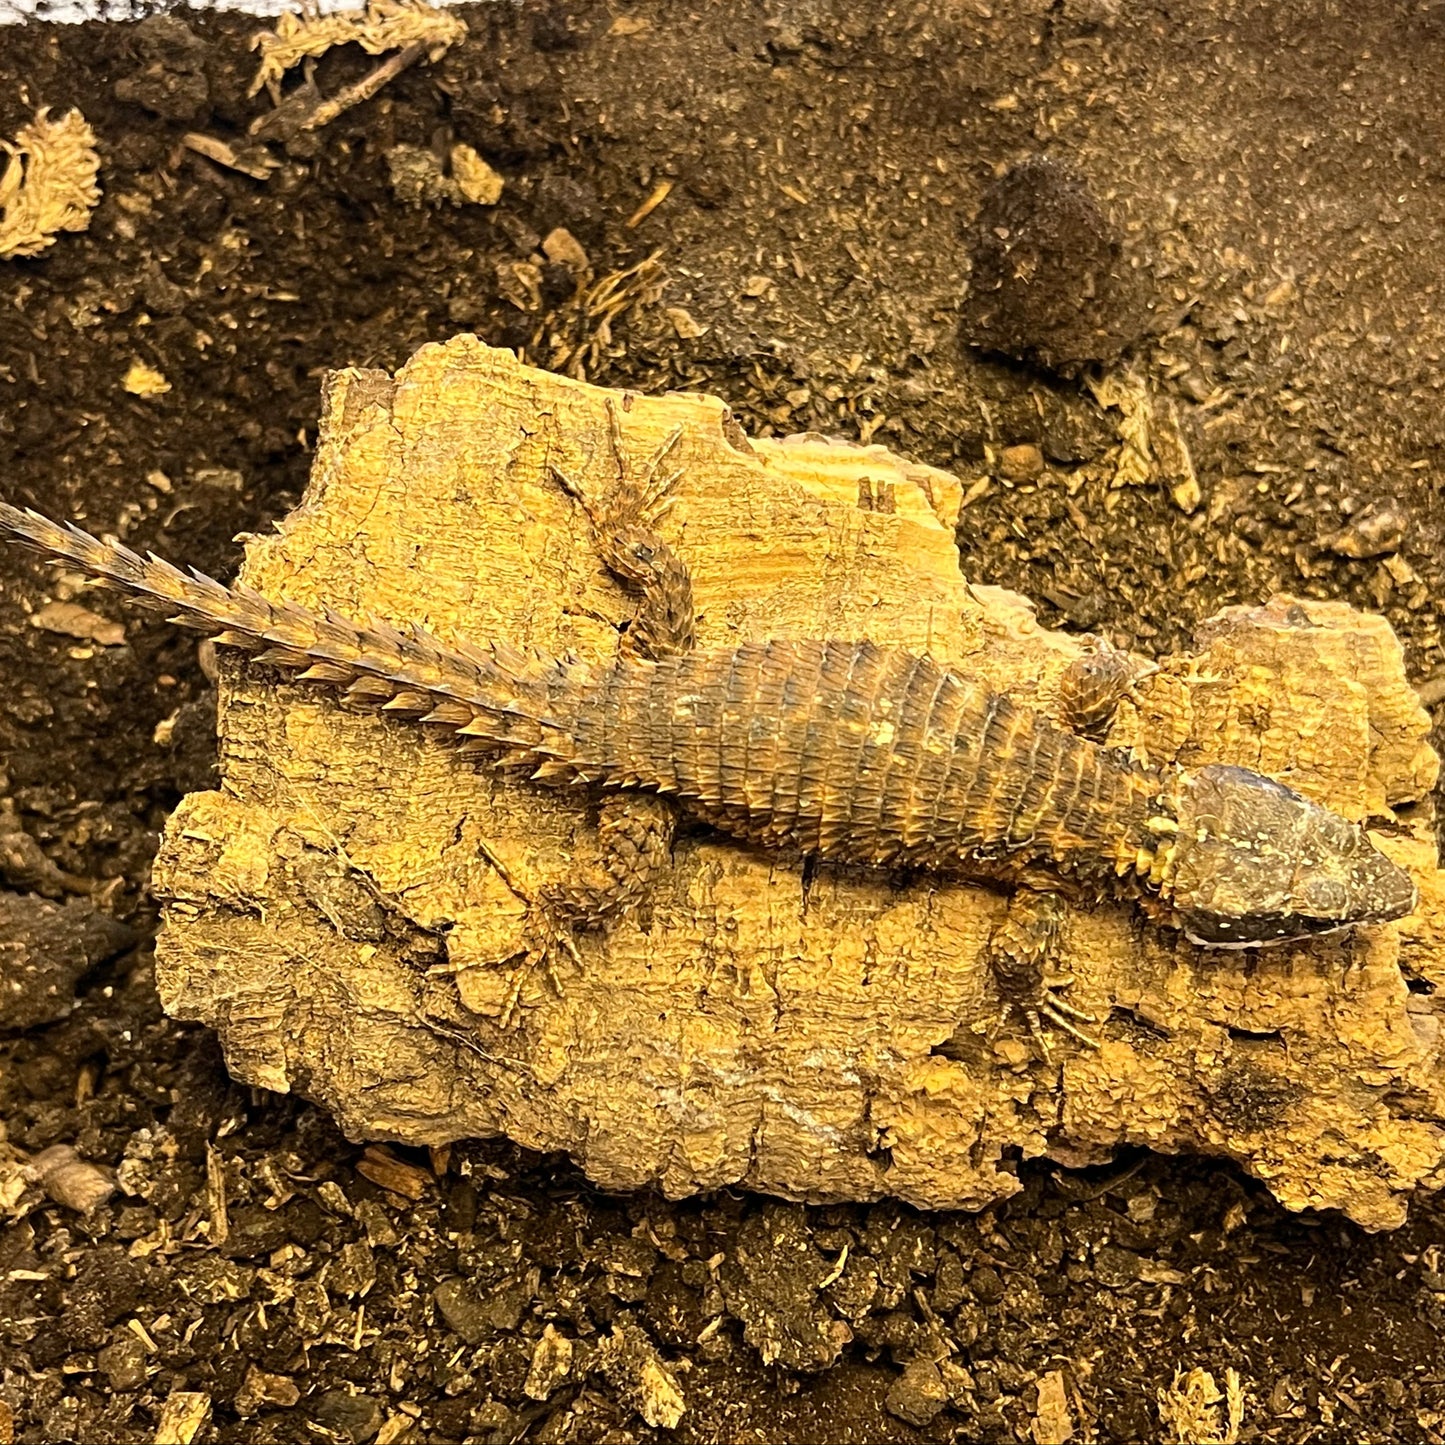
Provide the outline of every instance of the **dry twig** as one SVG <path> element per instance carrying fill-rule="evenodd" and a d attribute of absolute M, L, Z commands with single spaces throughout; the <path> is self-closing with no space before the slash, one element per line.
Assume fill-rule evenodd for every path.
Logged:
<path fill-rule="evenodd" d="M 613 325 L 629 312 L 656 306 L 666 283 L 666 272 L 656 251 L 633 266 L 604 276 L 590 285 L 583 284 L 552 318 L 553 324 L 548 338 L 549 350 L 546 367 L 584 381 L 596 369 L 613 341 Z"/>

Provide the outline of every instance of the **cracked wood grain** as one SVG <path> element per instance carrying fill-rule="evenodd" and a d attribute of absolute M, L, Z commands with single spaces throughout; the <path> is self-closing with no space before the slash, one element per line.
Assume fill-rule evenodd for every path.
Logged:
<path fill-rule="evenodd" d="M 1438 1022 L 1429 988 L 1444 969 L 1433 836 L 1421 806 L 1377 843 L 1413 873 L 1424 901 L 1408 920 L 1302 945 L 1224 955 L 1195 948 L 1118 903 L 1068 910 L 1059 932 L 1073 1000 L 1104 1021 L 1100 1051 L 1072 1050 L 1047 1066 L 997 1027 L 998 1000 L 983 954 L 1007 898 L 986 888 L 795 860 L 698 830 L 679 836 L 659 887 L 607 937 L 583 935 L 559 998 L 541 974 L 530 980 L 518 1029 L 501 1028 L 505 979 L 490 963 L 514 946 L 526 904 L 518 894 L 583 866 L 597 840 L 585 801 L 474 766 L 409 724 L 345 709 L 317 690 L 229 658 L 222 673 L 222 789 L 188 798 L 169 826 L 155 878 L 167 905 L 158 972 L 169 1009 L 217 1028 L 233 1073 L 266 1088 L 300 1090 L 331 1108 L 351 1135 L 428 1144 L 501 1132 L 533 1149 L 566 1149 L 605 1187 L 657 1184 L 673 1196 L 732 1183 L 808 1200 L 898 1196 L 925 1207 L 979 1207 L 1016 1190 L 1015 1157 L 1094 1163 L 1126 1143 L 1236 1157 L 1292 1207 L 1336 1205 L 1373 1228 L 1398 1222 L 1411 1189 L 1436 1184 L 1445 1156 Z M 425 627 L 445 642 L 498 640 L 608 662 L 630 609 L 553 470 L 599 488 L 609 465 L 604 391 L 529 369 L 467 337 L 420 352 L 396 377 L 349 372 L 333 378 L 312 486 L 278 536 L 251 542 L 243 580 L 262 594 Z M 883 452 L 808 439 L 748 444 L 715 399 L 629 398 L 628 433 L 655 448 L 680 424 L 687 465 L 662 531 L 691 567 L 701 649 L 769 637 L 857 637 L 917 650 L 1054 715 L 1080 642 L 1039 628 L 1022 599 L 963 580 L 952 540 L 960 483 Z M 1168 660 L 1121 710 L 1110 739 L 1161 763 L 1237 762 L 1262 768 L 1349 817 L 1364 819 L 1427 796 L 1436 764 L 1387 626 L 1341 606 L 1286 601 L 1217 618 L 1192 657 Z"/>

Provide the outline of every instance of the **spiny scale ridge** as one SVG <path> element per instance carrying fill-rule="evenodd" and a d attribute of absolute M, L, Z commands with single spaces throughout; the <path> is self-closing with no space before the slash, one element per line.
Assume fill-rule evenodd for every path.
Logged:
<path fill-rule="evenodd" d="M 336 686 L 350 702 L 434 724 L 463 737 L 465 751 L 488 751 L 504 763 L 556 766 L 556 729 L 549 719 L 551 697 L 576 687 L 588 671 L 580 662 L 529 656 L 506 644 L 447 646 L 416 625 L 400 629 L 378 620 L 359 625 L 328 608 L 319 612 L 295 603 L 269 600 L 243 584 L 227 587 L 198 571 L 184 572 L 152 554 L 144 557 L 121 544 L 102 541 L 81 529 L 0 502 L 0 529 L 50 559 L 68 563 L 167 616 L 171 622 L 213 636 L 217 643 L 245 651 L 258 662 L 291 671 L 300 679 Z"/>
<path fill-rule="evenodd" d="M 594 676 L 559 718 L 572 741 L 572 755 L 592 780 L 686 799 L 688 810 L 727 832 L 773 847 L 787 845 L 835 859 L 875 866 L 907 866 L 1014 877 L 1034 862 L 1110 888 L 1154 844 L 1146 823 L 1156 809 L 1159 779 L 1124 756 L 1087 743 L 980 683 L 944 669 L 930 659 L 868 641 L 778 639 L 668 656 L 648 664 L 626 661 Z"/>
<path fill-rule="evenodd" d="M 0 503 L 0 529 L 165 612 L 171 619 L 307 680 L 333 685 L 351 701 L 446 728 L 461 738 L 464 750 L 527 766 L 539 781 L 644 790 L 679 799 L 692 813 L 735 836 L 869 865 L 902 865 L 1014 879 L 1035 862 L 1106 888 L 1132 871 L 1154 841 L 1146 824 L 1158 805 L 1159 779 L 1119 754 L 1089 744 L 977 682 L 945 670 L 928 658 L 864 641 L 775 640 L 650 657 L 625 652 L 608 668 L 521 652 L 506 645 L 445 645 L 419 628 L 352 622 L 332 611 L 267 600 L 246 586 L 232 587 Z"/>

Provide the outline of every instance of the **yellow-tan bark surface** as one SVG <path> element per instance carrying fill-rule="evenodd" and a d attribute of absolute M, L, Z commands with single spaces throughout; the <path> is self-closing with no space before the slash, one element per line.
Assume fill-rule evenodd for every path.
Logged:
<path fill-rule="evenodd" d="M 503 1029 L 507 956 L 519 941 L 529 887 L 564 874 L 597 845 L 589 799 L 473 765 L 416 725 L 343 709 L 328 691 L 230 660 L 221 691 L 222 788 L 187 798 L 169 824 L 154 878 L 167 909 L 157 959 L 167 1008 L 216 1028 L 237 1078 L 319 1100 L 352 1136 L 431 1144 L 501 1133 L 534 1150 L 565 1150 L 608 1189 L 656 1184 L 673 1196 L 731 1184 L 814 1201 L 895 1196 L 924 1207 L 976 1208 L 1015 1192 L 1014 1159 L 1100 1162 L 1128 1144 L 1233 1157 L 1292 1208 L 1337 1207 L 1372 1229 L 1397 1225 L 1416 1186 L 1438 1187 L 1445 1164 L 1445 1089 L 1437 1000 L 1445 983 L 1445 898 L 1426 798 L 1439 767 L 1388 625 L 1340 605 L 1279 598 L 1212 619 L 1192 656 L 1169 659 L 1121 710 L 1110 739 L 1158 761 L 1238 763 L 1266 771 L 1351 817 L 1399 815 L 1380 845 L 1417 876 L 1422 908 L 1402 923 L 1269 950 L 1199 950 L 1113 902 L 1070 913 L 1061 942 L 1073 1001 L 1101 1019 L 1097 1052 L 1060 1038 L 1051 1067 L 1033 1061 L 1017 1019 L 1004 1020 L 983 953 L 1005 896 L 957 881 L 819 866 L 748 848 L 701 829 L 683 832 L 661 886 L 610 934 L 579 936 L 580 962 L 528 980 L 517 1025 Z M 311 488 L 277 535 L 251 541 L 242 580 L 269 595 L 427 627 L 443 639 L 493 639 L 607 659 L 632 604 L 598 562 L 587 521 L 552 470 L 597 493 L 615 476 L 603 390 L 526 367 L 463 336 L 422 350 L 397 374 L 341 372 L 331 380 Z M 694 571 L 700 647 L 766 636 L 862 637 L 922 650 L 1048 711 L 1081 640 L 1041 629 L 1021 597 L 963 579 L 953 541 L 960 482 L 884 451 L 809 438 L 749 443 L 716 398 L 627 398 L 621 420 L 628 455 L 643 461 L 680 425 L 671 464 L 685 467 L 661 531 Z"/>

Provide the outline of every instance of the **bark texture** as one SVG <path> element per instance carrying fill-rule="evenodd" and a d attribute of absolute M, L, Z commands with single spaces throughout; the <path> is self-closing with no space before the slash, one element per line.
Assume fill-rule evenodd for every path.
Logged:
<path fill-rule="evenodd" d="M 1201 951 L 1113 902 L 1067 912 L 1059 941 L 1073 1002 L 1101 1018 L 1099 1051 L 1061 1044 L 1046 1067 L 1000 1010 L 983 951 L 1008 902 L 1003 892 L 892 873 L 821 865 L 695 830 L 679 836 L 660 885 L 609 934 L 579 937 L 580 964 L 560 963 L 560 997 L 539 970 L 528 982 L 517 1027 L 500 1026 L 509 984 L 493 963 L 517 946 L 528 896 L 591 867 L 598 846 L 596 801 L 475 766 L 413 722 L 348 710 L 326 691 L 231 657 L 221 696 L 222 789 L 189 797 L 169 824 L 154 878 L 167 907 L 158 971 L 168 1009 L 216 1028 L 237 1077 L 321 1101 L 353 1136 L 431 1143 L 500 1132 L 535 1150 L 567 1150 L 608 1189 L 656 1183 L 672 1196 L 733 1184 L 809 1200 L 899 1197 L 921 1206 L 976 1208 L 1014 1192 L 1017 1156 L 1097 1163 L 1125 1144 L 1232 1156 L 1293 1208 L 1336 1206 L 1375 1229 L 1399 1223 L 1413 1188 L 1439 1186 L 1445 1166 L 1445 1081 L 1436 998 L 1445 978 L 1445 899 L 1426 799 L 1439 766 L 1389 626 L 1341 605 L 1283 598 L 1213 619 L 1192 656 L 1170 659 L 1119 712 L 1109 739 L 1160 761 L 1235 762 L 1267 772 L 1354 819 L 1401 809 L 1383 848 L 1417 877 L 1422 908 L 1399 924 L 1263 951 Z M 600 563 L 587 519 L 552 474 L 558 467 L 590 496 L 616 479 L 603 390 L 537 371 L 467 337 L 424 349 L 396 375 L 347 371 L 332 378 L 311 488 L 278 535 L 251 542 L 242 580 L 266 595 L 427 628 L 446 641 L 497 639 L 601 662 L 615 653 L 631 604 Z M 749 444 L 717 399 L 677 395 L 624 402 L 625 434 L 646 455 L 683 427 L 669 464 L 686 467 L 660 530 L 692 570 L 702 648 L 766 638 L 871 639 L 920 651 L 1053 714 L 1080 641 L 1040 629 L 1024 599 L 962 578 L 953 541 L 960 482 L 885 452 L 806 438 Z"/>

